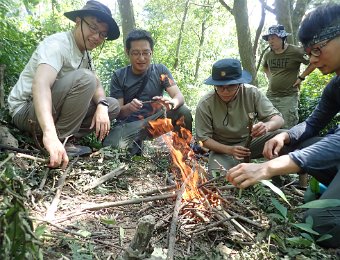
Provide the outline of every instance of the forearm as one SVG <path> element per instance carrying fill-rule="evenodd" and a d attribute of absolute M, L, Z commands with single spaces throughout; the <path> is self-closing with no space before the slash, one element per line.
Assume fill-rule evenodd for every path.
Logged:
<path fill-rule="evenodd" d="M 225 145 L 218 142 L 210 138 L 209 138 L 203 142 L 204 147 L 206 147 L 208 149 L 217 153 L 228 154 L 230 155 L 231 153 L 231 146 Z"/>
<path fill-rule="evenodd" d="M 184 104 L 184 98 L 182 94 L 181 93 L 177 93 L 172 99 L 173 100 L 171 100 L 174 106 L 174 109 L 176 109 Z"/>
<path fill-rule="evenodd" d="M 98 104 L 99 101 L 106 99 L 106 95 L 105 91 L 100 82 L 98 78 L 97 79 L 97 86 L 94 94 L 92 99 L 95 104 Z"/>
<path fill-rule="evenodd" d="M 265 122 L 266 126 L 268 132 L 271 132 L 276 130 L 280 128 L 281 128 L 284 123 L 284 119 L 280 116 L 278 115 L 276 115 L 272 117 L 269 121 Z"/>
<path fill-rule="evenodd" d="M 119 117 L 122 118 L 128 117 L 133 111 L 130 108 L 130 103 L 129 103 L 125 105 L 122 105 L 120 110 Z"/>
<path fill-rule="evenodd" d="M 316 67 L 314 66 L 316 65 L 311 64 L 310 63 L 307 67 L 300 76 L 300 77 L 304 79 L 306 77 L 312 72 L 314 71 Z"/>
<path fill-rule="evenodd" d="M 275 176 L 281 175 L 285 175 L 293 173 L 299 172 L 301 168 L 291 159 L 289 155 L 284 155 L 268 161 L 264 163 L 264 165 L 267 169 L 267 174 L 268 174 L 267 178 L 269 179 Z"/>

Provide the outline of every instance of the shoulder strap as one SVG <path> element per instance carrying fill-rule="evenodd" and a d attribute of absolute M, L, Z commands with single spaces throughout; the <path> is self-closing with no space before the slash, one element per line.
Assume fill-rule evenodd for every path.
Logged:
<path fill-rule="evenodd" d="M 134 96 L 134 98 L 139 98 L 137 97 L 141 94 L 145 87 L 148 81 L 150 74 L 152 64 L 148 69 L 146 74 L 143 79 L 142 83 L 140 87 Z"/>

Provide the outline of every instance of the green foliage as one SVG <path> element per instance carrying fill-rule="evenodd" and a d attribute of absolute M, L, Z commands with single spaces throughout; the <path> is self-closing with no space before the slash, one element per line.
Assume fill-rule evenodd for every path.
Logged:
<path fill-rule="evenodd" d="M 308 76 L 303 84 L 300 96 L 299 113 L 299 121 L 302 122 L 310 115 L 316 106 L 319 101 L 324 88 L 334 75 L 330 74 L 331 75 L 322 75 L 319 70 L 316 70 Z M 340 115 L 337 115 L 324 130 L 323 130 L 321 134 L 324 134 L 328 132 L 328 130 L 334 127 L 340 123 Z"/>
<path fill-rule="evenodd" d="M 24 204 L 25 199 L 25 191 L 24 186 L 20 179 L 15 174 L 14 169 L 6 168 L 0 175 L 0 195 L 4 198 L 0 203 L 0 246 L 2 249 L 0 252 L 0 259 L 43 259 L 42 252 L 40 248 L 40 242 L 37 236 L 42 234 L 42 228 L 38 229 L 37 235 L 33 231 L 33 225 L 28 216 L 28 212 Z"/>
<path fill-rule="evenodd" d="M 6 73 L 5 82 L 5 93 L 9 92 L 9 88 L 14 85 L 17 80 L 20 73 L 29 59 L 32 52 L 36 44 L 36 41 L 32 32 L 24 33 L 16 29 L 17 27 L 15 19 L 5 19 L 7 20 L 0 19 L 0 28 L 2 28 L 2 32 L 0 35 L 0 64 L 6 64 L 5 75 Z"/>
<path fill-rule="evenodd" d="M 317 200 L 311 201 L 300 206 L 297 208 L 321 208 L 336 207 L 340 206 L 340 200 L 338 199 L 321 199 Z"/>

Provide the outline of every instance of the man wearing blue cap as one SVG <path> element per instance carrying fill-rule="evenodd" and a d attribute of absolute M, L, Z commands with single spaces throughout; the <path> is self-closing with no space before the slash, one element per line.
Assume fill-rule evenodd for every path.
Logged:
<path fill-rule="evenodd" d="M 309 64 L 309 60 L 302 48 L 289 44 L 285 41 L 290 34 L 286 32 L 283 25 L 276 25 L 269 27 L 267 34 L 261 36 L 270 45 L 270 51 L 265 54 L 263 62 L 263 69 L 266 74 L 269 81 L 269 86 L 266 94 L 269 99 L 282 115 L 285 121 L 283 128 L 288 129 L 297 124 L 299 120 L 298 113 L 299 93 L 301 82 L 316 68 Z M 306 69 L 300 74 L 300 65 L 303 64 L 308 65 Z"/>
<path fill-rule="evenodd" d="M 197 106 L 195 119 L 197 139 L 203 143 L 204 147 L 210 149 L 209 158 L 209 172 L 221 170 L 221 165 L 226 170 L 238 164 L 243 159 L 247 157 L 254 158 L 258 158 L 262 157 L 264 143 L 275 135 L 281 131 L 275 131 L 283 125 L 284 121 L 279 112 L 266 97 L 254 86 L 247 84 L 251 82 L 252 78 L 249 72 L 242 70 L 240 61 L 235 59 L 222 59 L 213 64 L 212 71 L 212 75 L 205 82 L 205 84 L 214 85 L 214 89 L 201 98 Z M 249 115 L 255 115 L 255 120 L 249 137 Z M 247 148 L 247 140 L 250 136 L 253 140 Z"/>
<path fill-rule="evenodd" d="M 324 74 L 336 73 L 335 75 L 325 88 L 318 104 L 310 116 L 303 122 L 292 128 L 287 132 L 279 134 L 265 144 L 264 155 L 271 160 L 261 164 L 241 164 L 230 170 L 228 180 L 238 187 L 245 188 L 264 179 L 269 179 L 275 176 L 293 173 L 301 171 L 307 172 L 327 187 L 319 199 L 333 199 L 334 207 L 311 208 L 306 213 L 306 217 L 310 216 L 313 220 L 313 229 L 320 234 L 315 239 L 320 246 L 335 248 L 340 248 L 340 207 L 337 203 L 340 199 L 340 127 L 338 126 L 330 133 L 317 142 L 303 149 L 292 152 L 274 159 L 285 145 L 295 146 L 315 138 L 321 130 L 325 128 L 340 110 L 340 4 L 335 4 L 322 5 L 306 15 L 300 26 L 298 37 L 310 58 L 310 62 Z"/>
<path fill-rule="evenodd" d="M 11 91 L 8 98 L 9 109 L 14 123 L 20 130 L 42 137 L 42 142 L 50 157 L 49 166 L 66 168 L 69 160 L 68 155 L 79 155 L 91 152 L 89 147 L 74 146 L 68 145 L 64 146 L 62 142 L 69 136 L 81 137 L 95 130 L 97 137 L 102 140 L 110 130 L 110 120 L 116 117 L 120 111 L 117 99 L 106 97 L 105 92 L 95 73 L 90 51 L 99 46 L 106 40 L 116 40 L 120 34 L 119 29 L 111 14 L 109 8 L 97 1 L 88 1 L 82 9 L 65 13 L 66 17 L 75 22 L 75 27 L 72 31 L 57 33 L 44 39 L 35 50 L 20 76 L 18 81 Z"/>

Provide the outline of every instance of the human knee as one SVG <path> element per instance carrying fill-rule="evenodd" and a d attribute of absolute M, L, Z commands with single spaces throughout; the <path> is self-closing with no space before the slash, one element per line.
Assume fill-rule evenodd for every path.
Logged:
<path fill-rule="evenodd" d="M 79 70 L 75 71 L 75 78 L 73 78 L 79 82 L 80 83 L 76 85 L 80 86 L 84 91 L 84 87 L 85 88 L 94 93 L 96 89 L 97 85 L 97 79 L 94 73 L 88 69 L 83 68 L 81 69 L 77 69 Z"/>
<path fill-rule="evenodd" d="M 119 103 L 117 99 L 111 97 L 107 97 L 107 100 L 109 104 L 109 114 L 110 120 L 114 119 L 115 117 L 116 119 L 120 111 L 120 107 Z"/>

